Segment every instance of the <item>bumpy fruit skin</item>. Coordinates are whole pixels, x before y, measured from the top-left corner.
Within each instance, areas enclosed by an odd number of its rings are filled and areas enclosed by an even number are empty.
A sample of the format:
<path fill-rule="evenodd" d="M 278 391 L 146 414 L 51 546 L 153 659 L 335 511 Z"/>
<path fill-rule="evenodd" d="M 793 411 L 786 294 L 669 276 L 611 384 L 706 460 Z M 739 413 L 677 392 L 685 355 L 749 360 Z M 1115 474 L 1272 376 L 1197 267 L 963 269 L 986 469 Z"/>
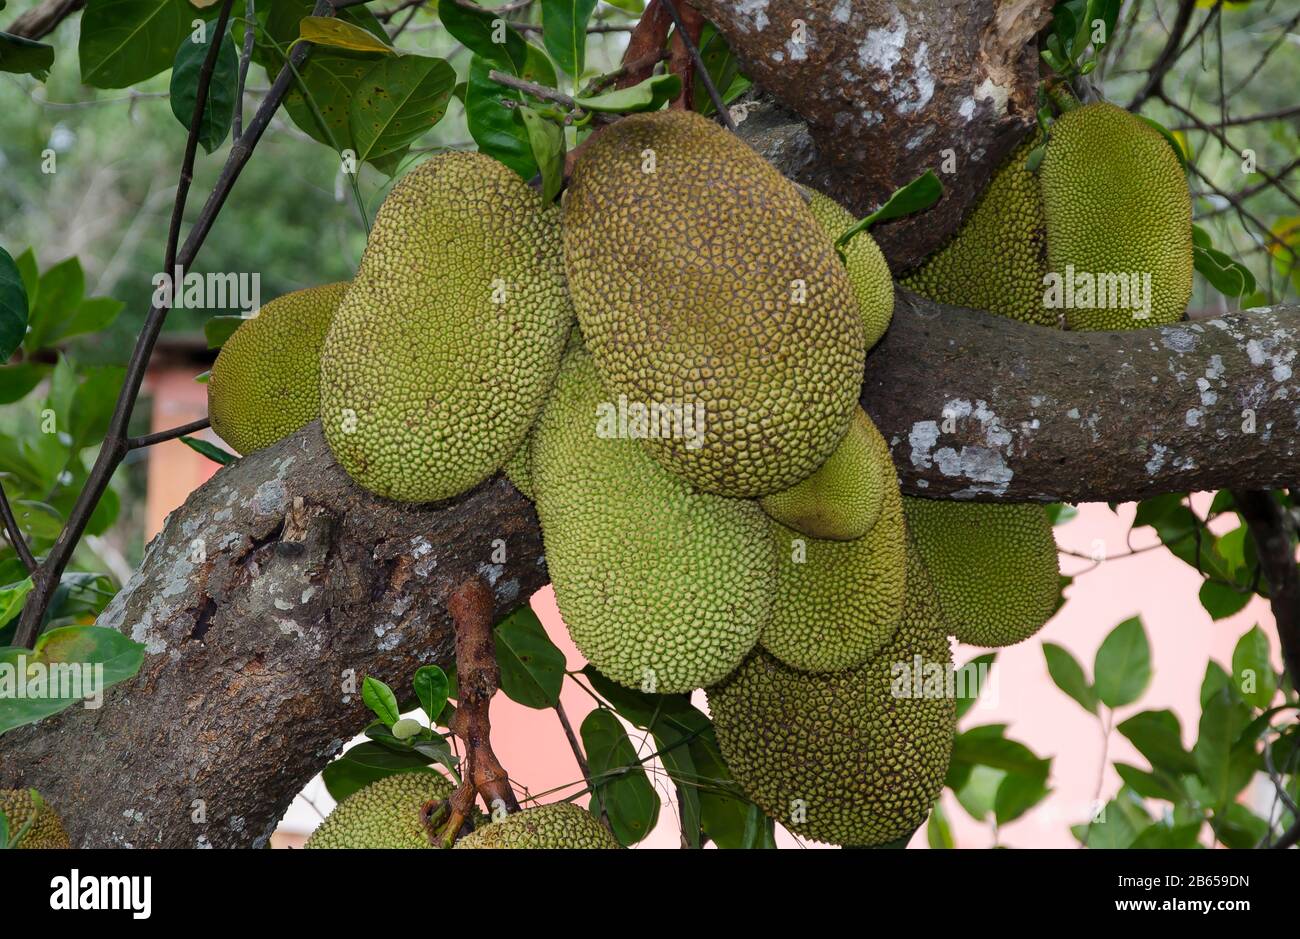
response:
<path fill-rule="evenodd" d="M 450 796 L 453 787 L 448 779 L 436 771 L 416 770 L 385 777 L 356 792 L 340 803 L 304 844 L 304 848 L 401 849 L 421 849 L 434 847 L 421 817 L 421 811 L 426 802 L 444 800 Z"/>
<path fill-rule="evenodd" d="M 585 348 L 577 342 L 566 353 L 554 391 L 538 425 L 532 451 L 532 474 L 547 563 L 559 610 L 577 647 L 605 676 L 626 686 L 665 693 L 682 692 L 720 680 L 751 650 L 770 613 L 775 561 L 768 522 L 755 502 L 702 493 L 659 466 L 633 438 L 597 436 L 597 408 L 611 401 Z"/>
<path fill-rule="evenodd" d="M 873 528 L 880 516 L 887 488 L 897 489 L 897 482 L 887 444 L 864 411 L 859 406 L 847 433 L 830 457 L 809 477 L 787 490 L 762 497 L 759 504 L 770 518 L 802 534 L 819 539 L 845 541 L 860 538 Z"/>
<path fill-rule="evenodd" d="M 340 464 L 357 483 L 382 496 L 411 503 L 454 497 L 490 476 L 513 454 L 539 412 L 552 383 L 572 317 L 565 288 L 557 209 L 543 207 L 538 196 L 511 170 L 480 153 L 444 153 L 425 162 L 400 180 L 381 206 L 354 281 L 338 309 L 324 344 L 321 367 L 321 414 L 326 439 Z"/>
<path fill-rule="evenodd" d="M 240 325 L 226 341 L 216 359 L 208 383 L 209 414 L 213 430 L 237 452 L 245 454 L 267 446 L 319 417 L 320 352 L 335 311 L 349 284 L 337 283 L 292 292 L 266 303 L 255 317 Z"/>
<path fill-rule="evenodd" d="M 20 849 L 66 849 L 71 847 L 69 838 L 57 813 L 43 800 L 38 804 L 31 789 L 2 789 L 0 793 L 0 809 L 6 817 L 8 828 L 8 838 L 15 838 L 24 826 L 31 820 L 31 826 L 16 847 Z"/>
<path fill-rule="evenodd" d="M 1138 117 L 1102 101 L 1068 111 L 1055 122 L 1039 171 L 1047 228 L 1048 259 L 1051 271 L 1065 275 L 1068 264 L 1077 273 L 1116 275 L 1151 274 L 1150 315 L 1140 319 L 1133 308 L 1066 306 L 1066 326 L 1073 330 L 1120 330 L 1165 325 L 1182 319 L 1192 292 L 1193 262 L 1190 196 L 1181 162 L 1165 137 Z"/>
<path fill-rule="evenodd" d="M 850 240 L 844 251 L 844 263 L 863 323 L 865 345 L 868 350 L 875 345 L 885 333 L 892 318 L 894 299 L 894 287 L 891 273 L 881 250 L 868 232 L 863 231 Z M 832 199 L 816 191 L 811 191 L 809 209 L 823 230 L 833 242 L 857 221 L 851 213 Z"/>
<path fill-rule="evenodd" d="M 735 779 L 764 812 L 796 834 L 828 843 L 863 846 L 885 844 L 911 833 L 922 823 L 942 788 L 951 751 L 955 721 L 955 704 L 940 676 L 953 662 L 924 573 L 909 563 L 907 608 L 893 639 L 873 660 L 857 668 L 828 674 L 812 674 L 791 669 L 761 649 L 755 651 L 733 675 L 707 693 L 721 752 Z M 923 695 L 895 697 L 893 687 L 911 694 L 917 655 L 922 660 Z M 892 673 L 896 665 L 905 670 L 899 678 Z"/>
<path fill-rule="evenodd" d="M 569 284 L 582 332 L 610 395 L 645 405 L 704 406 L 703 445 L 680 433 L 641 441 L 660 464 L 707 492 L 748 498 L 787 488 L 808 475 L 828 457 L 846 430 L 861 386 L 864 346 L 862 323 L 844 267 L 798 191 L 738 138 L 694 112 L 665 111 L 625 117 L 595 138 L 575 167 L 565 200 L 564 245 Z"/>
<path fill-rule="evenodd" d="M 921 267 L 900 279 L 900 284 L 918 294 L 938 302 L 982 310 L 1037 325 L 1055 327 L 1059 325 L 1059 311 L 1045 306 L 1043 278 L 1047 271 L 1047 243 L 1042 197 L 1037 176 L 1024 167 L 1028 154 L 1042 139 L 1035 133 L 1018 146 L 994 173 L 987 187 L 957 234 L 944 247 L 927 259 Z"/>
<path fill-rule="evenodd" d="M 528 499 L 535 500 L 536 496 L 532 485 L 531 462 L 531 451 L 532 435 L 528 434 L 514 453 L 503 465 L 502 469 L 508 480 Z"/>
<path fill-rule="evenodd" d="M 457 841 L 454 847 L 459 849 L 618 849 L 622 847 L 608 829 L 592 814 L 580 807 L 567 803 L 554 803 L 523 810 L 509 815 L 501 821 L 489 823 Z"/>
<path fill-rule="evenodd" d="M 986 504 L 904 498 L 906 521 L 919 555 L 933 583 L 944 620 L 951 634 L 963 643 L 991 647 L 1013 645 L 1033 636 L 1054 614 L 1060 594 L 1059 561 L 1051 523 L 1044 506 L 1033 504 Z"/>
<path fill-rule="evenodd" d="M 854 541 L 838 542 L 808 538 L 774 521 L 771 525 L 776 544 L 777 584 L 771 617 L 759 643 L 786 665 L 809 672 L 830 672 L 859 665 L 877 654 L 893 636 L 904 607 L 906 551 L 906 535 L 897 478 L 883 438 L 878 442 L 885 454 L 884 462 L 871 465 L 883 490 L 881 517 L 865 536 Z"/>

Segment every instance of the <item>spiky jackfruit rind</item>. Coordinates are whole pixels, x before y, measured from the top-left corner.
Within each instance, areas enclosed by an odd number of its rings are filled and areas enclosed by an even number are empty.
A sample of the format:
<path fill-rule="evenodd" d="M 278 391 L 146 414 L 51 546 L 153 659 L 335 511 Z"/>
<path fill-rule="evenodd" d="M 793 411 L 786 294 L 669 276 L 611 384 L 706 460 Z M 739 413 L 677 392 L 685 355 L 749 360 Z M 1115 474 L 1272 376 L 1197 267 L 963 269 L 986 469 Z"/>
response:
<path fill-rule="evenodd" d="M 938 302 L 981 310 L 1033 324 L 1055 327 L 1060 323 L 1059 311 L 1043 305 L 1046 288 L 1042 279 L 1047 272 L 1047 238 L 1042 197 L 1037 176 L 1025 167 L 1028 154 L 1041 140 L 1040 135 L 1030 134 L 995 171 L 989 183 L 955 236 L 916 270 L 899 279 L 901 285 L 918 294 Z"/>
<path fill-rule="evenodd" d="M 647 407 L 680 407 L 703 416 L 703 434 L 663 433 L 638 441 L 664 466 L 704 491 L 747 498 L 785 489 L 811 473 L 828 457 L 847 429 L 861 383 L 865 346 L 861 322 L 845 269 L 800 193 L 742 141 L 694 112 L 664 111 L 627 116 L 594 138 L 575 167 L 566 195 L 564 214 L 565 262 L 575 309 L 585 339 L 610 395 Z"/>
<path fill-rule="evenodd" d="M 770 613 L 775 557 L 767 520 L 755 502 L 702 493 L 658 465 L 634 439 L 598 436 L 598 409 L 611 401 L 585 348 L 578 342 L 566 352 L 552 397 L 540 419 L 532 449 L 533 482 L 548 566 L 559 610 L 578 649 L 607 677 L 626 686 L 665 693 L 683 692 L 718 680 L 734 668 L 754 644 Z"/>
<path fill-rule="evenodd" d="M 2 789 L 0 793 L 0 809 L 6 817 L 9 839 L 17 838 L 26 826 L 30 825 L 14 847 L 21 849 L 67 849 L 71 847 L 70 840 L 60 818 L 53 808 L 30 789 Z"/>
<path fill-rule="evenodd" d="M 207 387 L 211 428 L 237 452 L 245 454 L 270 445 L 319 417 L 320 354 L 332 317 L 349 284 L 335 283 L 292 292 L 266 303 L 255 316 L 240 325 L 223 345 L 212 368 Z"/>
<path fill-rule="evenodd" d="M 831 672 L 859 665 L 879 653 L 897 630 L 904 606 L 906 566 L 906 537 L 898 481 L 883 437 L 874 446 L 883 452 L 883 459 L 872 464 L 881 481 L 883 507 L 879 519 L 865 537 L 844 543 L 806 537 L 774 521 L 771 525 L 776 544 L 777 582 L 770 621 L 760 637 L 760 644 L 784 664 L 808 672 Z"/>
<path fill-rule="evenodd" d="M 553 803 L 523 810 L 479 828 L 457 841 L 453 847 L 460 849 L 564 849 L 595 850 L 618 849 L 622 847 L 612 833 L 592 814 L 581 807 L 568 803 Z"/>
<path fill-rule="evenodd" d="M 880 248 L 866 230 L 853 237 L 844 249 L 844 263 L 863 323 L 865 347 L 870 350 L 883 337 L 892 318 L 894 299 L 894 286 L 891 272 Z M 809 209 L 823 230 L 833 242 L 857 221 L 851 213 L 831 198 L 814 190 L 810 190 Z"/>
<path fill-rule="evenodd" d="M 912 498 L 903 499 L 905 515 L 916 549 L 933 583 L 945 624 L 959 641 L 979 646 L 996 647 L 1016 644 L 1037 633 L 1056 611 L 1060 593 L 1059 560 L 1051 523 L 1044 506 L 1035 504 L 972 503 Z"/>
<path fill-rule="evenodd" d="M 355 482 L 382 496 L 406 502 L 431 502 L 455 496 L 489 477 L 516 451 L 548 394 L 573 315 L 565 288 L 557 209 L 543 207 L 538 195 L 510 169 L 481 153 L 442 153 L 401 178 L 380 208 L 353 284 L 338 308 L 324 345 L 321 370 L 321 424 L 335 457 Z"/>
<path fill-rule="evenodd" d="M 847 433 L 830 457 L 811 475 L 789 489 L 762 497 L 759 504 L 770 518 L 804 535 L 824 540 L 849 541 L 865 536 L 879 519 L 887 488 L 898 488 L 887 444 L 860 406 Z"/>
<path fill-rule="evenodd" d="M 355 792 L 338 805 L 306 841 L 304 848 L 321 849 L 422 849 L 435 847 L 422 817 L 422 809 L 426 803 L 444 800 L 452 793 L 452 782 L 434 770 L 413 770 L 385 777 Z"/>
<path fill-rule="evenodd" d="M 708 700 L 722 754 L 735 779 L 763 811 L 795 834 L 827 843 L 870 846 L 888 843 L 913 832 L 924 820 L 943 786 L 955 728 L 955 700 L 947 692 L 946 676 L 953 662 L 931 593 L 916 565 L 909 564 L 908 601 L 900 626 L 887 646 L 871 661 L 857 668 L 817 675 L 789 668 L 758 648 L 732 676 L 708 691 Z M 912 680 L 919 667 L 922 681 Z"/>
<path fill-rule="evenodd" d="M 1119 330 L 1167 325 L 1183 318 L 1193 287 L 1193 254 L 1190 198 L 1184 168 L 1166 137 L 1137 116 L 1108 103 L 1100 102 L 1069 110 L 1054 122 L 1039 171 L 1047 231 L 1048 260 L 1051 272 L 1080 281 L 1072 303 L 1063 296 L 1066 325 L 1073 330 Z M 1150 310 L 1144 312 L 1129 294 L 1127 306 L 1120 304 L 1119 279 L 1132 276 L 1150 276 Z M 1080 274 L 1099 278 L 1091 303 L 1099 304 L 1104 290 L 1106 306 L 1087 306 Z"/>

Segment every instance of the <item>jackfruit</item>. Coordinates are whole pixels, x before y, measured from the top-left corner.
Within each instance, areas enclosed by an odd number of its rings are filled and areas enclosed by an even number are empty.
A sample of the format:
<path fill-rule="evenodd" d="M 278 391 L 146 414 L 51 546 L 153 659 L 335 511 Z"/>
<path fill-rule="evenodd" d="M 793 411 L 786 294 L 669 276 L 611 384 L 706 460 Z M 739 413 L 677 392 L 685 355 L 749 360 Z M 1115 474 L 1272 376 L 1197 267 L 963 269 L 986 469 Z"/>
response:
<path fill-rule="evenodd" d="M 604 675 L 626 686 L 665 693 L 683 692 L 718 680 L 734 668 L 753 646 L 770 613 L 775 561 L 767 520 L 755 502 L 702 493 L 656 464 L 636 441 L 619 435 L 613 407 L 585 348 L 578 342 L 566 353 L 552 397 L 541 417 L 532 448 L 531 468 L 547 563 L 558 607 L 576 646 Z"/>
<path fill-rule="evenodd" d="M 1049 270 L 1060 276 L 1066 324 L 1071 330 L 1118 330 L 1166 325 L 1182 319 L 1192 292 L 1193 258 L 1190 193 L 1179 157 L 1163 135 L 1140 118 L 1111 104 L 1100 102 L 1068 110 L 1053 125 L 1039 172 L 1047 229 Z M 1141 301 L 1149 275 L 1149 304 Z"/>
<path fill-rule="evenodd" d="M 622 847 L 609 830 L 591 813 L 573 804 L 560 802 L 538 806 L 507 815 L 503 820 L 491 823 L 458 840 L 453 847 L 469 849 L 618 849 Z"/>
<path fill-rule="evenodd" d="M 594 138 L 575 166 L 566 197 L 563 224 L 566 268 L 578 322 L 609 394 L 643 406 L 679 408 L 702 419 L 703 435 L 663 431 L 673 418 L 655 422 L 654 433 L 641 441 L 659 463 L 704 491 L 749 498 L 789 488 L 823 463 L 847 430 L 861 385 L 865 347 L 862 325 L 846 270 L 797 189 L 739 139 L 694 112 L 673 110 L 626 116 Z"/>
<path fill-rule="evenodd" d="M 237 452 L 244 454 L 263 448 L 295 431 L 319 416 L 320 352 L 334 313 L 349 284 L 336 283 L 292 292 L 266 303 L 257 315 L 242 323 L 221 347 L 208 381 L 209 413 L 212 429 Z"/>
<path fill-rule="evenodd" d="M 723 756 L 734 777 L 762 810 L 794 833 L 819 841 L 862 846 L 885 844 L 911 833 L 922 823 L 943 786 L 955 728 L 955 701 L 946 688 L 953 660 L 931 591 L 918 564 L 908 561 L 906 610 L 892 639 L 872 660 L 859 667 L 828 674 L 814 674 L 791 669 L 760 648 L 732 675 L 708 692 L 708 702 Z"/>
<path fill-rule="evenodd" d="M 1055 612 L 1060 594 L 1058 554 L 1046 507 L 1035 504 L 988 504 L 904 498 L 906 522 L 919 555 L 933 583 L 944 620 L 951 634 L 961 642 L 988 647 L 1014 645 L 1035 634 Z"/>
<path fill-rule="evenodd" d="M 863 231 L 850 240 L 844 250 L 844 263 L 863 323 L 865 347 L 870 350 L 885 333 L 892 318 L 894 295 L 892 275 L 881 250 L 868 232 Z M 833 242 L 857 221 L 849 211 L 827 196 L 814 190 L 810 190 L 809 209 L 819 224 Z"/>
<path fill-rule="evenodd" d="M 866 536 L 853 541 L 841 542 L 807 538 L 776 522 L 771 523 L 776 546 L 777 584 L 770 621 L 764 629 L 759 643 L 786 665 L 809 672 L 831 672 L 861 664 L 878 653 L 895 632 L 904 606 L 906 550 L 906 536 L 897 477 L 882 437 L 877 445 L 884 450 L 884 461 L 873 464 L 883 492 L 881 516 Z"/>
<path fill-rule="evenodd" d="M 897 482 L 887 444 L 860 406 L 847 433 L 830 457 L 809 477 L 787 490 L 762 497 L 759 504 L 769 517 L 798 532 L 818 539 L 845 541 L 860 538 L 868 532 L 879 518 L 887 487 L 897 490 Z"/>
<path fill-rule="evenodd" d="M 413 770 L 385 777 L 357 791 L 340 803 L 306 841 L 303 847 L 324 849 L 347 848 L 419 849 L 435 847 L 422 810 L 426 803 L 443 801 L 451 795 L 454 786 L 444 775 L 432 770 Z"/>
<path fill-rule="evenodd" d="M 58 815 L 39 795 L 35 789 L 2 789 L 0 793 L 0 810 L 6 818 L 8 832 L 6 840 L 19 839 L 14 846 L 19 849 L 66 849 L 71 847 L 69 838 Z M 31 823 L 24 834 L 23 829 Z"/>
<path fill-rule="evenodd" d="M 410 503 L 454 497 L 490 476 L 515 452 L 539 412 L 552 383 L 572 317 L 565 288 L 557 209 L 544 207 L 536 193 L 510 169 L 480 153 L 445 153 L 428 160 L 402 178 L 381 205 L 353 284 L 340 305 L 325 341 L 321 366 L 321 424 L 334 455 L 355 482 L 380 495 Z"/>
<path fill-rule="evenodd" d="M 901 285 L 922 296 L 938 302 L 985 311 L 1033 324 L 1056 327 L 1059 323 L 1058 311 L 1044 305 L 1044 276 L 1047 272 L 1047 243 L 1043 204 L 1038 178 L 1024 166 L 1029 153 L 1041 140 L 1040 134 L 1030 134 L 998 168 L 955 237 L 917 269 L 898 280 Z"/>

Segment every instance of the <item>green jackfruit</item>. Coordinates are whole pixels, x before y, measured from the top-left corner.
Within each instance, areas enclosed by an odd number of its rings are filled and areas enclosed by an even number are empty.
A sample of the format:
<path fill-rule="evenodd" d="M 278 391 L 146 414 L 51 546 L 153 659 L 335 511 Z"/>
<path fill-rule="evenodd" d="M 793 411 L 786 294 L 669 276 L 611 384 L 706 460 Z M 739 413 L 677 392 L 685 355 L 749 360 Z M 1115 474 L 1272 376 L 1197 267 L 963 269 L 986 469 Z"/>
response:
<path fill-rule="evenodd" d="M 521 443 L 514 453 L 503 465 L 503 471 L 508 480 L 528 499 L 535 500 L 535 495 L 532 484 L 531 467 L 531 452 L 532 434 L 530 433 Z"/>
<path fill-rule="evenodd" d="M 988 647 L 1013 645 L 1033 635 L 1051 618 L 1057 606 L 1060 590 L 1058 555 L 1051 524 L 1044 506 L 1033 504 L 986 504 L 907 498 L 903 500 L 908 528 L 932 582 L 948 629 L 961 642 Z"/>
<path fill-rule="evenodd" d="M 458 495 L 492 474 L 516 451 L 549 392 L 572 318 L 564 283 L 557 209 L 543 207 L 537 194 L 511 170 L 480 153 L 445 153 L 427 161 L 403 177 L 381 206 L 352 287 L 339 307 L 325 341 L 321 366 L 321 414 L 326 438 L 336 458 L 355 482 L 380 495 L 408 502 L 434 501 Z"/>
<path fill-rule="evenodd" d="M 646 407 L 679 407 L 701 419 L 703 434 L 664 433 L 662 420 L 642 442 L 659 463 L 705 491 L 748 498 L 786 489 L 811 473 L 830 455 L 848 427 L 861 383 L 865 347 L 862 326 L 846 270 L 797 189 L 739 139 L 696 113 L 676 110 L 628 116 L 594 137 L 575 167 L 566 196 L 563 224 L 566 268 L 579 325 L 610 395 Z"/>
<path fill-rule="evenodd" d="M 918 294 L 938 302 L 980 310 L 1039 325 L 1056 327 L 1059 323 L 1058 310 L 1044 306 L 1044 276 L 1047 272 L 1047 251 L 1043 201 L 1037 176 L 1025 168 L 1026 157 L 1042 138 L 1032 133 L 1000 166 L 955 237 L 916 270 L 899 279 L 901 285 Z"/>
<path fill-rule="evenodd" d="M 477 849 L 618 849 L 622 847 L 611 833 L 598 819 L 585 809 L 569 803 L 553 803 L 526 809 L 480 828 L 456 842 L 454 848 Z"/>
<path fill-rule="evenodd" d="M 844 263 L 863 323 L 865 345 L 868 350 L 875 345 L 885 333 L 892 318 L 894 299 L 894 288 L 891 272 L 880 249 L 868 232 L 864 231 L 855 236 L 844 249 Z M 810 190 L 809 209 L 819 224 L 833 242 L 857 221 L 852 214 L 832 199 L 818 192 Z"/>
<path fill-rule="evenodd" d="M 943 786 L 955 728 L 955 701 L 946 688 L 953 658 L 930 590 L 917 564 L 908 563 L 907 608 L 890 643 L 870 662 L 856 668 L 824 675 L 791 670 L 762 649 L 756 650 L 734 674 L 708 692 L 708 700 L 722 754 L 735 779 L 767 814 L 793 832 L 818 841 L 859 846 L 886 844 L 911 833 L 922 823 Z"/>
<path fill-rule="evenodd" d="M 665 693 L 686 691 L 716 681 L 731 671 L 754 645 L 770 611 L 775 559 L 767 520 L 755 502 L 702 493 L 658 465 L 633 439 L 618 436 L 610 400 L 584 347 L 579 342 L 566 353 L 554 391 L 538 425 L 532 449 L 532 473 L 547 562 L 559 610 L 577 647 L 604 675 L 627 686 Z"/>
<path fill-rule="evenodd" d="M 303 847 L 328 849 L 343 848 L 423 849 L 435 847 L 421 811 L 426 803 L 443 801 L 451 795 L 454 786 L 445 776 L 433 770 L 413 770 L 382 778 L 354 793 L 337 806 L 308 839 Z"/>
<path fill-rule="evenodd" d="M 7 841 L 21 837 L 14 846 L 19 849 L 66 849 L 71 847 L 69 838 L 58 815 L 39 795 L 35 789 L 2 789 L 0 793 L 0 811 L 4 814 L 7 824 Z"/>
<path fill-rule="evenodd" d="M 1183 167 L 1168 140 L 1139 117 L 1103 101 L 1069 110 L 1054 123 L 1039 172 L 1047 229 L 1049 270 L 1062 277 L 1061 298 L 1068 328 L 1075 330 L 1118 330 L 1166 325 L 1182 319 L 1192 292 L 1193 262 L 1190 196 Z M 1132 278 L 1137 277 L 1138 294 L 1146 292 L 1141 281 L 1149 276 L 1149 304 L 1134 296 Z M 1071 291 L 1064 282 L 1077 282 Z"/>
<path fill-rule="evenodd" d="M 319 417 L 320 352 L 334 313 L 349 284 L 337 283 L 292 292 L 266 303 L 256 315 L 240 325 L 221 348 L 208 381 L 209 412 L 212 429 L 236 451 L 245 454 L 267 446 Z"/>
<path fill-rule="evenodd" d="M 809 477 L 787 490 L 762 497 L 759 504 L 769 517 L 802 534 L 825 540 L 854 540 L 866 534 L 879 518 L 887 487 L 897 490 L 897 481 L 887 444 L 864 411 L 859 406 L 847 433 L 832 455 Z"/>
<path fill-rule="evenodd" d="M 759 643 L 786 665 L 809 672 L 831 672 L 861 664 L 876 655 L 895 633 L 904 606 L 906 550 L 906 537 L 898 482 L 883 439 L 877 445 L 885 451 L 884 463 L 873 464 L 883 492 L 881 516 L 865 536 L 853 541 L 829 541 L 807 538 L 776 522 L 771 523 L 776 546 L 777 584 L 771 616 Z"/>

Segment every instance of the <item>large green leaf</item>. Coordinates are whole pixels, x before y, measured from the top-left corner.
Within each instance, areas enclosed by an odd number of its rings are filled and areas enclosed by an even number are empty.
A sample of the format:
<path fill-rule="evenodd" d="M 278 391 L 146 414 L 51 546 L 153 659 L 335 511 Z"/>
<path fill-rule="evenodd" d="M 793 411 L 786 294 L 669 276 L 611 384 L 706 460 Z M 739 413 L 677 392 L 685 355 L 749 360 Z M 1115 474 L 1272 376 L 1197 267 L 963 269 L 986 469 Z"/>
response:
<path fill-rule="evenodd" d="M 386 726 L 390 727 L 400 718 L 400 710 L 395 696 L 390 687 L 382 681 L 371 676 L 367 676 L 363 681 L 362 692 L 363 701 L 371 710 Z"/>
<path fill-rule="evenodd" d="M 564 130 L 560 125 L 538 113 L 534 108 L 522 106 L 520 112 L 528 137 L 534 160 L 538 166 L 542 177 L 542 202 L 548 205 L 558 194 L 562 186 L 565 157 L 565 143 Z"/>
<path fill-rule="evenodd" d="M 512 700 L 531 708 L 548 708 L 557 705 L 564 678 L 566 662 L 563 652 L 552 643 L 535 613 L 526 605 L 516 610 L 495 627 L 494 634 L 501 689 Z"/>
<path fill-rule="evenodd" d="M 52 46 L 23 37 L 0 32 L 0 71 L 16 74 L 29 74 L 42 82 L 47 78 L 54 61 L 54 50 Z"/>
<path fill-rule="evenodd" d="M 1151 710 L 1141 712 L 1119 724 L 1117 728 L 1151 764 L 1154 768 L 1175 776 L 1195 771 L 1196 763 L 1190 754 L 1183 748 L 1179 721 L 1175 714 L 1168 710 Z"/>
<path fill-rule="evenodd" d="M 417 55 L 382 58 L 367 73 L 352 95 L 348 119 L 351 136 L 359 160 L 373 161 L 405 151 L 410 144 L 434 126 L 443 116 L 456 81 L 455 72 L 445 60 Z"/>
<path fill-rule="evenodd" d="M 379 59 L 377 55 L 318 49 L 312 54 L 285 96 L 284 107 L 296 125 L 314 139 L 338 150 L 355 149 L 351 128 L 351 105 L 353 93 Z"/>
<path fill-rule="evenodd" d="M 87 0 L 80 26 L 79 56 L 82 82 L 95 88 L 123 88 L 145 80 L 171 67 L 180 42 L 190 33 L 193 19 L 211 19 L 217 12 L 214 8 L 199 10 L 185 0 Z"/>
<path fill-rule="evenodd" d="M 1097 714 L 1097 694 L 1088 682 L 1081 666 L 1071 653 L 1063 647 L 1049 642 L 1044 642 L 1042 646 L 1050 676 L 1056 685 L 1090 713 Z"/>
<path fill-rule="evenodd" d="M 636 750 L 621 723 L 611 710 L 599 708 L 590 713 L 581 725 L 580 731 L 589 767 L 593 776 L 593 811 L 604 808 L 616 837 L 623 845 L 631 845 L 643 839 L 653 828 L 658 818 L 660 800 L 638 759 Z"/>
<path fill-rule="evenodd" d="M 1118 624 L 1104 640 L 1097 652 L 1093 669 L 1096 694 L 1111 709 L 1133 703 L 1138 699 L 1148 686 L 1151 676 L 1149 643 L 1140 617 L 1133 617 Z"/>
<path fill-rule="evenodd" d="M 21 399 L 31 392 L 50 371 L 50 366 L 37 362 L 25 361 L 11 365 L 0 365 L 0 405 L 8 404 Z"/>
<path fill-rule="evenodd" d="M 449 2 L 439 4 L 438 13 L 444 27 L 477 56 L 492 63 L 495 67 L 519 76 L 525 71 L 528 59 L 528 45 L 518 32 L 508 26 L 502 15 L 467 2 Z"/>
<path fill-rule="evenodd" d="M 201 120 L 198 141 L 209 154 L 223 143 L 232 125 L 236 101 L 239 58 L 234 45 L 226 35 L 217 36 L 214 28 L 204 29 L 204 41 L 196 42 L 192 34 L 184 39 L 177 50 L 170 83 L 170 103 L 173 114 L 187 131 L 191 129 L 202 68 L 214 41 L 220 43 Z"/>
<path fill-rule="evenodd" d="M 430 764 L 429 758 L 414 750 L 402 752 L 395 751 L 373 742 L 367 741 L 354 746 L 324 768 L 322 775 L 327 791 L 337 801 L 341 801 L 367 785 L 385 777 L 401 772 L 423 769 Z"/>
<path fill-rule="evenodd" d="M 1270 644 L 1267 635 L 1257 624 L 1239 639 L 1232 656 L 1233 675 L 1242 698 L 1259 709 L 1267 708 L 1275 696 L 1277 688 L 1277 678 L 1272 665 Z"/>
<path fill-rule="evenodd" d="M 1254 594 L 1248 589 L 1240 589 L 1212 580 L 1205 580 L 1198 593 L 1198 598 L 1202 606 L 1216 622 L 1233 615 L 1245 607 Z"/>
<path fill-rule="evenodd" d="M 28 315 L 28 298 L 18 266 L 8 252 L 0 247 L 0 363 L 7 361 L 20 346 L 27 329 Z"/>
<path fill-rule="evenodd" d="M 975 704 L 986 683 L 991 680 L 992 670 L 996 657 L 996 652 L 980 654 L 955 671 L 959 683 L 956 699 L 956 716 L 959 721 Z"/>
<path fill-rule="evenodd" d="M 617 113 L 627 113 L 657 110 L 680 93 L 681 81 L 677 75 L 663 74 L 650 77 L 631 87 L 614 90 L 591 96 L 577 96 L 574 103 L 587 111 Z"/>
<path fill-rule="evenodd" d="M 1244 784 L 1239 771 L 1234 771 L 1232 751 L 1242 732 L 1250 722 L 1250 712 L 1226 685 L 1214 693 L 1204 705 L 1199 727 L 1198 739 L 1193 749 L 1197 772 L 1216 806 L 1224 806 L 1230 797 Z"/>
<path fill-rule="evenodd" d="M 442 668 L 436 665 L 427 665 L 418 669 L 413 678 L 413 686 L 421 706 L 430 720 L 437 723 L 446 705 L 450 690 L 449 678 Z"/>
<path fill-rule="evenodd" d="M 542 6 L 543 41 L 547 51 L 562 71 L 576 79 L 582 76 L 585 65 L 586 29 L 597 0 L 547 0 Z"/>
<path fill-rule="evenodd" d="M 503 87 L 490 79 L 487 74 L 500 66 L 475 54 L 471 60 L 465 96 L 465 107 L 467 124 L 470 134 L 482 152 L 505 164 L 523 178 L 531 179 L 538 171 L 527 129 L 517 109 L 509 109 L 502 105 L 502 99 L 523 100 L 519 93 Z"/>

